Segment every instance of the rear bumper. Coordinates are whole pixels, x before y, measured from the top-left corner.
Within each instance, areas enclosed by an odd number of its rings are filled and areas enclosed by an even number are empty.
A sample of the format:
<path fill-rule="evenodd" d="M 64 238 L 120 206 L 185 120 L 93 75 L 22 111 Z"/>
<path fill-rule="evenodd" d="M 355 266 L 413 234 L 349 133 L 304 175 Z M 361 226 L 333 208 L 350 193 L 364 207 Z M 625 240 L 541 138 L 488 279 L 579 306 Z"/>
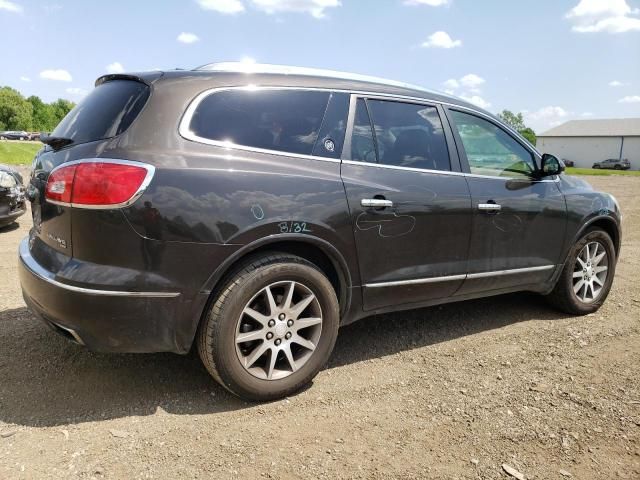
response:
<path fill-rule="evenodd" d="M 181 340 L 184 327 L 192 324 L 192 317 L 201 299 L 186 301 L 180 292 L 151 292 L 97 289 L 86 285 L 78 286 L 59 281 L 55 274 L 42 267 L 31 254 L 29 247 L 29 238 L 25 238 L 19 246 L 19 273 L 24 299 L 31 311 L 41 318 L 56 331 L 94 351 L 139 353 L 146 352 L 167 352 L 186 353 L 190 346 Z"/>

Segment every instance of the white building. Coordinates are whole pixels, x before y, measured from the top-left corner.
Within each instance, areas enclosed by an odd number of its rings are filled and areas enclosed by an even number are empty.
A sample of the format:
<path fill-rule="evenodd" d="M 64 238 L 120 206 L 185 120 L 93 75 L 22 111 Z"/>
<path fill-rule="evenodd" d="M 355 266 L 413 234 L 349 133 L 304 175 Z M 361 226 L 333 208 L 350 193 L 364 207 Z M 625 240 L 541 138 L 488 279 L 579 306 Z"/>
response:
<path fill-rule="evenodd" d="M 591 168 L 594 162 L 609 159 L 629 159 L 632 170 L 640 170 L 640 118 L 627 118 L 625 119 L 601 119 L 575 120 L 569 121 L 538 135 L 536 146 L 540 152 L 553 154 L 561 159 L 573 161 L 576 167 Z"/>

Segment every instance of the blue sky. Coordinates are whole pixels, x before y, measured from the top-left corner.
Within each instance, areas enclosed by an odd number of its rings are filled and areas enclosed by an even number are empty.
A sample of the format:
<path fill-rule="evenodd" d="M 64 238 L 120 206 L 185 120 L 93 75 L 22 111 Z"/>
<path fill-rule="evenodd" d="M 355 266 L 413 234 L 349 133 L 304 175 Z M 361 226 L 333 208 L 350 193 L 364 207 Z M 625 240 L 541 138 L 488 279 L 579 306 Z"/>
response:
<path fill-rule="evenodd" d="M 454 93 L 497 113 L 504 108 L 524 112 L 528 123 L 539 131 L 573 118 L 640 117 L 640 0 L 483 0 L 184 0 L 148 1 L 0 0 L 0 41 L 4 57 L 0 71 L 0 85 L 10 85 L 26 95 L 36 94 L 48 101 L 61 97 L 77 101 L 91 89 L 96 78 L 108 71 L 135 71 L 151 69 L 192 68 L 209 62 L 243 60 L 334 69 L 385 77 Z"/>

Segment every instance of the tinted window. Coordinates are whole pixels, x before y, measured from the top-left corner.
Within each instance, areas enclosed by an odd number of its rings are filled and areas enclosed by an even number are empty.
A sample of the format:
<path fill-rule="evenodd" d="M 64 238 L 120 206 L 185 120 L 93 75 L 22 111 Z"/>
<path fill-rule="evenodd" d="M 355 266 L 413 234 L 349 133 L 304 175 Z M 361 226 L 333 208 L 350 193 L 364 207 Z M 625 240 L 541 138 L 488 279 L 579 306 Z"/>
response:
<path fill-rule="evenodd" d="M 500 176 L 529 176 L 536 170 L 531 153 L 505 131 L 492 123 L 473 115 L 452 110 L 451 113 L 464 147 L 469 164 L 471 173 L 483 175 Z"/>
<path fill-rule="evenodd" d="M 349 106 L 349 94 L 345 93 L 331 93 L 329 101 L 316 144 L 313 150 L 313 155 L 339 159 L 341 154 L 345 135 Z"/>
<path fill-rule="evenodd" d="M 264 90 L 230 90 L 213 93 L 205 98 L 197 107 L 190 124 L 190 129 L 195 135 L 213 140 L 258 148 L 310 155 L 315 145 L 329 98 L 331 93 L 316 91 Z"/>
<path fill-rule="evenodd" d="M 373 124 L 379 163 L 383 164 L 423 169 L 444 170 L 450 170 L 450 165 L 447 146 L 442 125 L 436 108 L 423 105 L 380 100 L 366 100 L 368 111 Z"/>
<path fill-rule="evenodd" d="M 116 136 L 126 130 L 138 115 L 149 96 L 149 87 L 139 82 L 126 80 L 115 80 L 101 84 L 82 100 L 63 119 L 52 133 L 52 136 L 70 138 L 77 144 Z"/>
<path fill-rule="evenodd" d="M 354 160 L 377 163 L 377 157 L 371 123 L 367 109 L 366 102 L 362 99 L 358 99 L 357 102 L 352 138 L 351 151 L 351 159 Z"/>

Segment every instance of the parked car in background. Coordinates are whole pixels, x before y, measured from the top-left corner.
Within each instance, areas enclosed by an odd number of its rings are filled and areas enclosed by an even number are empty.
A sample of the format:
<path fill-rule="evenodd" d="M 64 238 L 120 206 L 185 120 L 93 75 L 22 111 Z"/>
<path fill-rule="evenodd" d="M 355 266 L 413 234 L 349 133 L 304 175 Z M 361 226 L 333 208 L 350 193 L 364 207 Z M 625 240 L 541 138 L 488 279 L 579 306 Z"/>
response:
<path fill-rule="evenodd" d="M 630 163 L 628 159 L 621 159 L 623 160 L 615 159 L 607 159 L 602 161 L 593 163 L 592 169 L 606 169 L 625 170 L 630 169 Z"/>
<path fill-rule="evenodd" d="M 0 227 L 7 226 L 15 221 L 26 212 L 25 193 L 22 176 L 15 170 L 8 166 L 0 165 Z"/>
<path fill-rule="evenodd" d="M 35 158 L 28 191 L 34 226 L 19 247 L 21 283 L 26 304 L 56 332 L 95 351 L 188 353 L 194 345 L 210 374 L 232 393 L 251 400 L 270 400 L 294 393 L 312 380 L 330 357 L 340 326 L 375 314 L 524 290 L 540 293 L 565 313 L 585 314 L 597 311 L 606 299 L 613 280 L 620 243 L 620 211 L 615 198 L 563 173 L 563 162 L 549 154 L 541 155 L 528 141 L 494 115 L 461 99 L 397 82 L 337 72 L 267 65 L 212 64 L 195 70 L 105 75 L 97 80 L 96 87 L 59 124 Z"/>
<path fill-rule="evenodd" d="M 29 132 L 23 131 L 4 131 L 0 133 L 0 140 L 29 140 L 30 136 Z"/>
<path fill-rule="evenodd" d="M 562 160 L 566 167 L 573 167 L 575 166 L 575 162 L 571 160 L 563 159 Z"/>
<path fill-rule="evenodd" d="M 41 136 L 41 132 L 30 132 L 29 135 L 29 140 L 34 141 L 39 141 Z"/>

